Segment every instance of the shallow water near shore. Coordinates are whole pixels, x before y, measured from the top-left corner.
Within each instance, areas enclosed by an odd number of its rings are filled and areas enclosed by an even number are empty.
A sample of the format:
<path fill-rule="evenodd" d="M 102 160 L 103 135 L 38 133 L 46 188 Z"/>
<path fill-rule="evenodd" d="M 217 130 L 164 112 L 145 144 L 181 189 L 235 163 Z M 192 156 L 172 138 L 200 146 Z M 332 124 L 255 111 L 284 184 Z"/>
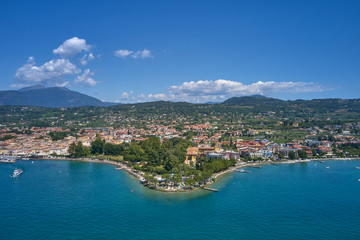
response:
<path fill-rule="evenodd" d="M 327 161 L 322 164 L 317 162 L 271 165 L 263 165 L 261 169 L 246 167 L 251 173 L 232 173 L 219 177 L 213 185 L 219 192 L 211 192 L 203 190 L 186 193 L 167 193 L 154 191 L 142 186 L 139 181 L 124 171 L 116 171 L 114 166 L 104 164 L 67 161 L 18 161 L 14 164 L 0 164 L 0 239 L 360 239 L 360 180 L 359 160 L 345 161 Z M 16 166 L 25 172 L 15 179 L 10 177 Z"/>

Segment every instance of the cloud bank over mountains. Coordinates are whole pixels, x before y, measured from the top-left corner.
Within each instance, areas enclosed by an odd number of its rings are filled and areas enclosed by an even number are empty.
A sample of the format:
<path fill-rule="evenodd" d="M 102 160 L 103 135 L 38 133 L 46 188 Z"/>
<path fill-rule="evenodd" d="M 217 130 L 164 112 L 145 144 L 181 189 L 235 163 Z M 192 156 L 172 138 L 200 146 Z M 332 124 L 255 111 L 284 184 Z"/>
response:
<path fill-rule="evenodd" d="M 174 101 L 182 101 L 199 103 L 213 101 L 222 101 L 231 97 L 238 96 L 245 96 L 257 94 L 268 96 L 274 93 L 285 93 L 289 92 L 296 93 L 321 92 L 331 90 L 317 83 L 295 82 L 287 81 L 289 82 L 278 82 L 272 81 L 264 82 L 260 81 L 247 85 L 240 82 L 221 79 L 216 80 L 205 80 L 185 82 L 178 86 L 174 85 L 169 87 L 166 93 L 148 94 L 140 94 L 134 97 L 133 92 L 128 93 L 124 91 L 118 101 L 128 102 L 132 102 L 136 101 L 140 102 L 161 100 Z"/>
<path fill-rule="evenodd" d="M 27 63 L 17 69 L 14 78 L 17 83 L 10 86 L 14 87 L 23 87 L 38 84 L 46 86 L 59 86 L 64 87 L 71 83 L 65 77 L 71 76 L 75 76 L 74 83 L 81 84 L 88 86 L 93 86 L 98 83 L 91 77 L 95 74 L 88 69 L 83 70 L 74 64 L 74 60 L 78 60 L 80 66 L 85 66 L 91 61 L 95 59 L 95 57 L 91 51 L 92 46 L 86 43 L 86 39 L 80 39 L 76 36 L 65 41 L 55 49 L 53 49 L 53 54 L 61 56 L 59 58 L 55 58 L 39 66 L 36 65 L 35 59 L 33 56 L 29 57 Z M 84 52 L 86 53 L 80 58 L 76 59 L 75 57 Z"/>
<path fill-rule="evenodd" d="M 29 57 L 27 63 L 18 69 L 15 74 L 15 78 L 24 86 L 28 85 L 41 84 L 49 83 L 51 85 L 61 85 L 62 83 L 61 77 L 68 75 L 73 75 L 78 74 L 82 71 L 78 68 L 67 59 L 57 59 L 51 60 L 47 62 L 40 66 L 36 66 L 35 57 Z"/>

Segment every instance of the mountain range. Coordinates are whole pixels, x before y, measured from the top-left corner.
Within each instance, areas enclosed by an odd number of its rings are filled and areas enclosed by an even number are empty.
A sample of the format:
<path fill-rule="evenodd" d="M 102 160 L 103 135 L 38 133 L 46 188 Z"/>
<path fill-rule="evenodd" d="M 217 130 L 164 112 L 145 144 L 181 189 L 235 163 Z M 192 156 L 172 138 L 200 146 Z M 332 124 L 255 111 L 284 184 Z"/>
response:
<path fill-rule="evenodd" d="M 70 107 L 93 106 L 100 106 L 104 107 L 107 106 L 114 105 L 114 103 L 103 102 L 93 97 L 74 91 L 68 89 L 64 87 L 46 87 L 39 85 L 28 87 L 17 90 L 0 91 L 0 105 L 10 105 L 33 106 L 38 106 L 52 108 Z"/>
<path fill-rule="evenodd" d="M 35 106 L 51 108 L 76 107 L 91 106 L 106 107 L 116 105 L 115 108 L 119 108 L 125 110 L 129 107 L 136 105 L 144 110 L 155 111 L 154 107 L 169 111 L 173 111 L 178 108 L 186 111 L 195 106 L 201 105 L 214 106 L 211 108 L 221 109 L 225 110 L 228 107 L 237 107 L 243 110 L 247 109 L 254 112 L 275 111 L 281 111 L 285 109 L 297 112 L 307 111 L 324 112 L 332 111 L 333 112 L 360 112 L 360 99 L 335 99 L 337 98 L 327 99 L 299 100 L 284 100 L 257 95 L 237 97 L 233 97 L 223 102 L 215 103 L 210 102 L 204 104 L 176 103 L 165 101 L 131 104 L 123 104 L 99 101 L 99 99 L 74 91 L 68 89 L 64 87 L 45 87 L 40 85 L 36 85 L 18 90 L 0 91 L 0 106 Z"/>

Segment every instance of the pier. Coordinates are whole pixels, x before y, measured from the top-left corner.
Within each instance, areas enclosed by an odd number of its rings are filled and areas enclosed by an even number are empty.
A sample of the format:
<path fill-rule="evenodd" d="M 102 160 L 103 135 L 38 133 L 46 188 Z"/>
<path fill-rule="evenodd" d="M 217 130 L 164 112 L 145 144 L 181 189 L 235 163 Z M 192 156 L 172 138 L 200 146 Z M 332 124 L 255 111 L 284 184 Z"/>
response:
<path fill-rule="evenodd" d="M 249 167 L 261 169 L 263 167 L 259 166 L 249 166 Z"/>
<path fill-rule="evenodd" d="M 251 173 L 251 171 L 247 171 L 243 169 L 236 169 L 233 171 L 243 173 Z"/>
<path fill-rule="evenodd" d="M 218 192 L 218 189 L 211 188 L 207 187 L 202 187 L 202 189 L 215 192 Z"/>

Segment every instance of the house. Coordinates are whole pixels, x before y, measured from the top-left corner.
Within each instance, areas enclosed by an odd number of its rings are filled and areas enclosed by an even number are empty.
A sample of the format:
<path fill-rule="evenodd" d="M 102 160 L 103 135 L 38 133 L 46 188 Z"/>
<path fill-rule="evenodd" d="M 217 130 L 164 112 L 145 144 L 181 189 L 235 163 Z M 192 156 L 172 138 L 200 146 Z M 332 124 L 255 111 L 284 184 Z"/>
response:
<path fill-rule="evenodd" d="M 229 150 L 222 152 L 222 154 L 223 158 L 228 159 L 234 158 L 236 160 L 240 159 L 239 158 L 239 152 L 231 151 L 227 151 Z"/>
<path fill-rule="evenodd" d="M 197 147 L 191 147 L 187 149 L 186 158 L 184 162 L 185 164 L 190 165 L 192 163 L 194 163 L 195 165 L 198 156 L 199 154 L 199 148 Z"/>

